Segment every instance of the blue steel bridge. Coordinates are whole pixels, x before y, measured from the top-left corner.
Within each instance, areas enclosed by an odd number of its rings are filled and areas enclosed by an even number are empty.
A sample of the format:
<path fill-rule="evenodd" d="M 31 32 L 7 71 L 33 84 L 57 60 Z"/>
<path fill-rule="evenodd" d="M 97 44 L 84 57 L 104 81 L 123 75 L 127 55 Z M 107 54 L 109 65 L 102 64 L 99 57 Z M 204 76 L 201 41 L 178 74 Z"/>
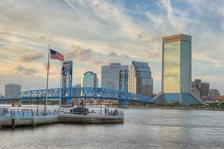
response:
<path fill-rule="evenodd" d="M 105 88 L 81 87 L 83 88 L 71 88 L 69 97 L 68 95 L 62 95 L 60 94 L 64 91 L 59 88 L 56 88 L 48 89 L 48 99 L 58 99 L 62 98 L 63 99 L 67 99 L 67 104 L 72 104 L 72 99 L 75 98 L 75 99 L 80 98 L 91 98 L 101 100 L 115 100 L 122 101 L 124 102 L 124 106 L 128 106 L 128 102 L 133 102 L 149 104 L 154 102 L 153 98 L 147 96 L 143 96 L 138 94 L 135 94 L 124 91 L 111 89 Z M 19 93 L 17 97 L 13 98 L 0 98 L 0 101 L 5 101 L 24 100 L 35 100 L 40 99 L 45 100 L 47 91 L 46 89 L 41 89 L 39 90 L 35 90 L 23 91 Z"/>

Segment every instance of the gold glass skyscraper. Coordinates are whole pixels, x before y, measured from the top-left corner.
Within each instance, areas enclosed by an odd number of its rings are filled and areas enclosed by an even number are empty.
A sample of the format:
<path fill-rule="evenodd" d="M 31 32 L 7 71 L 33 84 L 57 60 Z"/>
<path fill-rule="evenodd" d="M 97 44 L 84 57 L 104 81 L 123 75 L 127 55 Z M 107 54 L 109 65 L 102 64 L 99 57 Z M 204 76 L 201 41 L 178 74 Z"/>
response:
<path fill-rule="evenodd" d="M 191 36 L 185 35 L 180 34 L 180 35 L 169 36 L 163 38 L 163 71 L 162 73 L 163 93 L 190 93 L 191 89 Z"/>
<path fill-rule="evenodd" d="M 182 103 L 200 103 L 200 101 L 195 97 L 191 94 L 191 78 L 192 74 L 191 69 L 192 69 L 191 62 L 192 57 L 191 50 L 191 36 L 187 35 L 180 34 L 164 37 L 163 38 L 162 60 L 162 94 L 161 94 L 156 98 L 160 102 L 166 102 L 171 103 L 175 102 Z"/>

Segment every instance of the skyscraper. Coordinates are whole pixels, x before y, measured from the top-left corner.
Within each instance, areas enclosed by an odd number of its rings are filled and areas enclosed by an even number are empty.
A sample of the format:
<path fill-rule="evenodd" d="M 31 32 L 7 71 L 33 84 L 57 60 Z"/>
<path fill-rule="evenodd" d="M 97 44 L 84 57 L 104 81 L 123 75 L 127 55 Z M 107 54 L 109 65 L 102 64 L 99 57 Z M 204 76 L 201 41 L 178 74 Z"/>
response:
<path fill-rule="evenodd" d="M 119 76 L 123 75 L 119 73 L 124 73 L 124 71 L 128 71 L 128 66 L 126 65 L 122 65 L 119 63 L 111 63 L 111 64 L 106 66 L 102 66 L 101 81 L 101 87 L 103 88 L 107 88 L 120 90 L 120 89 L 124 87 L 119 86 L 124 83 L 120 83 L 120 81 L 121 77 Z M 122 78 L 123 80 L 123 77 Z"/>
<path fill-rule="evenodd" d="M 153 94 L 153 80 L 151 76 L 151 71 L 149 65 L 148 67 L 148 63 L 133 61 L 132 60 L 132 64 L 129 66 L 128 81 L 128 91 L 136 94 L 140 94 L 146 96 L 152 96 Z"/>
<path fill-rule="evenodd" d="M 9 83 L 11 84 L 6 84 L 5 87 L 5 97 L 8 98 L 13 98 L 18 96 L 18 95 L 21 91 L 21 86 L 17 84 L 15 84 Z"/>
<path fill-rule="evenodd" d="M 81 79 L 81 87 L 94 87 L 94 88 L 98 87 L 98 79 L 96 73 L 90 72 L 92 71 L 87 71 Z M 81 93 L 82 95 L 91 96 L 95 95 L 95 93 Z"/>
<path fill-rule="evenodd" d="M 84 75 L 81 79 L 81 87 L 98 87 L 98 79 L 96 73 L 90 72 L 92 71 L 86 71 L 88 72 L 84 73 Z"/>
<path fill-rule="evenodd" d="M 178 35 L 168 36 L 163 38 L 162 62 L 162 94 L 159 95 L 156 99 L 160 102 L 166 102 L 171 103 L 175 102 L 182 103 L 200 103 L 200 100 L 195 97 L 191 94 L 191 79 L 192 75 L 191 68 L 191 36 L 180 34 Z"/>

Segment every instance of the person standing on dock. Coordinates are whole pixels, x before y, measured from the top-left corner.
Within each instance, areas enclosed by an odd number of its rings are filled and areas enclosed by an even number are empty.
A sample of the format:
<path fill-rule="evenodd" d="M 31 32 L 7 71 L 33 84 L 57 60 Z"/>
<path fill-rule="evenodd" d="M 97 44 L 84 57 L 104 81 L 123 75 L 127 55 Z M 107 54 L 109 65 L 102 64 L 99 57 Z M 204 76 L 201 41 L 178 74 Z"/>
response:
<path fill-rule="evenodd" d="M 105 107 L 105 115 L 107 115 L 107 109 Z"/>

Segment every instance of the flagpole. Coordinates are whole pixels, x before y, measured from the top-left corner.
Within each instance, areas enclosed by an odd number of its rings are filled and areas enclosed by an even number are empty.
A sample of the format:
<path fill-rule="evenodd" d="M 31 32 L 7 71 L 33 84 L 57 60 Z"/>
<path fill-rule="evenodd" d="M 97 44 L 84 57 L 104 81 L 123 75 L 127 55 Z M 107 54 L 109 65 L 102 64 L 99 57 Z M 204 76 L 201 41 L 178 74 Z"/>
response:
<path fill-rule="evenodd" d="M 61 73 L 60 86 L 60 96 L 59 105 L 59 109 L 61 107 L 62 95 L 62 78 L 63 74 L 62 76 L 63 71 L 62 66 L 63 68 L 63 62 L 61 60 Z"/>
<path fill-rule="evenodd" d="M 49 45 L 48 54 L 48 58 L 47 71 L 47 76 L 46 89 L 46 95 L 44 108 L 44 112 L 46 115 L 47 111 L 47 107 L 48 95 L 48 88 L 49 74 L 49 69 L 50 65 L 49 67 L 50 63 L 50 54 L 49 56 L 50 48 L 50 42 Z"/>

